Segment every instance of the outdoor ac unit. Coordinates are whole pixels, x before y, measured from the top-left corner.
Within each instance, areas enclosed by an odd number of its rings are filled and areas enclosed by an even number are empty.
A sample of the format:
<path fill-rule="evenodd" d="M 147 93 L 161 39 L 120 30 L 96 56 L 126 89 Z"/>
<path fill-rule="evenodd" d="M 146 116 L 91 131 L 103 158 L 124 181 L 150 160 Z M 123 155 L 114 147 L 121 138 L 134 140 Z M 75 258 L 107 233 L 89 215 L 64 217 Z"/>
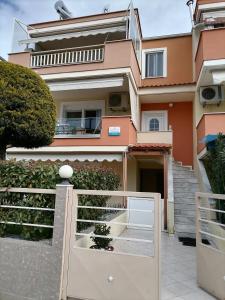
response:
<path fill-rule="evenodd" d="M 129 108 L 129 98 L 127 93 L 111 93 L 109 97 L 109 101 L 108 106 L 110 110 L 115 111 L 127 111 Z"/>
<path fill-rule="evenodd" d="M 214 85 L 216 86 L 209 86 L 201 87 L 200 90 L 200 103 L 204 105 L 209 104 L 220 104 L 222 100 L 223 102 L 224 100 L 224 94 L 222 86 L 218 86 Z"/>

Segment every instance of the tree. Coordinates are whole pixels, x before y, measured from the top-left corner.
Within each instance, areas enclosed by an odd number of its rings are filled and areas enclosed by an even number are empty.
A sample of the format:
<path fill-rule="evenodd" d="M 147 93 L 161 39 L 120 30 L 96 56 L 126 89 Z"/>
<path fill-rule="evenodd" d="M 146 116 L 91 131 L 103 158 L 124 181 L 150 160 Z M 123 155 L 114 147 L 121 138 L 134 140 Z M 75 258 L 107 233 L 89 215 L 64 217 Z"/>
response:
<path fill-rule="evenodd" d="M 28 68 L 7 62 L 0 61 L 0 159 L 5 159 L 6 151 L 8 146 L 32 148 L 48 145 L 51 143 L 55 132 L 56 112 L 54 101 L 48 87 L 38 74 Z"/>

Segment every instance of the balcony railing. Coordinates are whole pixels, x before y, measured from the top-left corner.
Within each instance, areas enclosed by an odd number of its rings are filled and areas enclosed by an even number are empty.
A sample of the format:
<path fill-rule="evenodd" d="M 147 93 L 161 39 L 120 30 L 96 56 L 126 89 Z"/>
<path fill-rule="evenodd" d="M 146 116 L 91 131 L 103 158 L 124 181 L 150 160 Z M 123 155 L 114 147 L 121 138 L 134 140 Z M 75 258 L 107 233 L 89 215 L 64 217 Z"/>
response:
<path fill-rule="evenodd" d="M 68 118 L 60 119 L 57 121 L 55 134 L 56 136 L 63 135 L 67 136 L 70 135 L 74 136 L 75 135 L 99 135 L 101 131 L 101 118 L 99 117 L 90 117 L 88 118 Z"/>
<path fill-rule="evenodd" d="M 67 49 L 56 50 L 48 51 L 44 51 L 40 52 L 32 53 L 31 58 L 31 66 L 32 68 L 39 67 L 45 67 L 61 65 L 76 64 L 92 63 L 97 62 L 102 62 L 104 59 L 104 46 L 100 45 L 98 46 L 73 48 Z"/>

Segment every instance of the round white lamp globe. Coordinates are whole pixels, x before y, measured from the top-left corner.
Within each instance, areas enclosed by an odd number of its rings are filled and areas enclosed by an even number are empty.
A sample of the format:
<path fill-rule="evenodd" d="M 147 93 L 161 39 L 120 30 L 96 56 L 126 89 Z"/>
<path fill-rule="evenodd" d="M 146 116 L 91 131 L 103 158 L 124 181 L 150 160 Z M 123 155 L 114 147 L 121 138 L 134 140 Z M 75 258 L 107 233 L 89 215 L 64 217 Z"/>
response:
<path fill-rule="evenodd" d="M 60 177 L 64 179 L 68 179 L 72 177 L 73 174 L 73 170 L 71 166 L 67 165 L 62 165 L 64 166 L 60 167 L 59 172 Z"/>

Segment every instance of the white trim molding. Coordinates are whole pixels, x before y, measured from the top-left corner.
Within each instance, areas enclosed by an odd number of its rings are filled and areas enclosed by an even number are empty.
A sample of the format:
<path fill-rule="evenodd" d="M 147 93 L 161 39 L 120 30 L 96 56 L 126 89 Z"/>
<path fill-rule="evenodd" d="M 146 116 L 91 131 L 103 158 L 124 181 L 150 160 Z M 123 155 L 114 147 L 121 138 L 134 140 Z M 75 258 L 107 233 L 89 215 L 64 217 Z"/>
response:
<path fill-rule="evenodd" d="M 143 49 L 142 52 L 142 79 L 151 79 L 163 77 L 167 77 L 167 48 L 165 47 L 163 48 L 155 48 Z M 146 76 L 146 55 L 150 53 L 156 53 L 158 52 L 163 52 L 163 76 L 147 77 Z"/>

